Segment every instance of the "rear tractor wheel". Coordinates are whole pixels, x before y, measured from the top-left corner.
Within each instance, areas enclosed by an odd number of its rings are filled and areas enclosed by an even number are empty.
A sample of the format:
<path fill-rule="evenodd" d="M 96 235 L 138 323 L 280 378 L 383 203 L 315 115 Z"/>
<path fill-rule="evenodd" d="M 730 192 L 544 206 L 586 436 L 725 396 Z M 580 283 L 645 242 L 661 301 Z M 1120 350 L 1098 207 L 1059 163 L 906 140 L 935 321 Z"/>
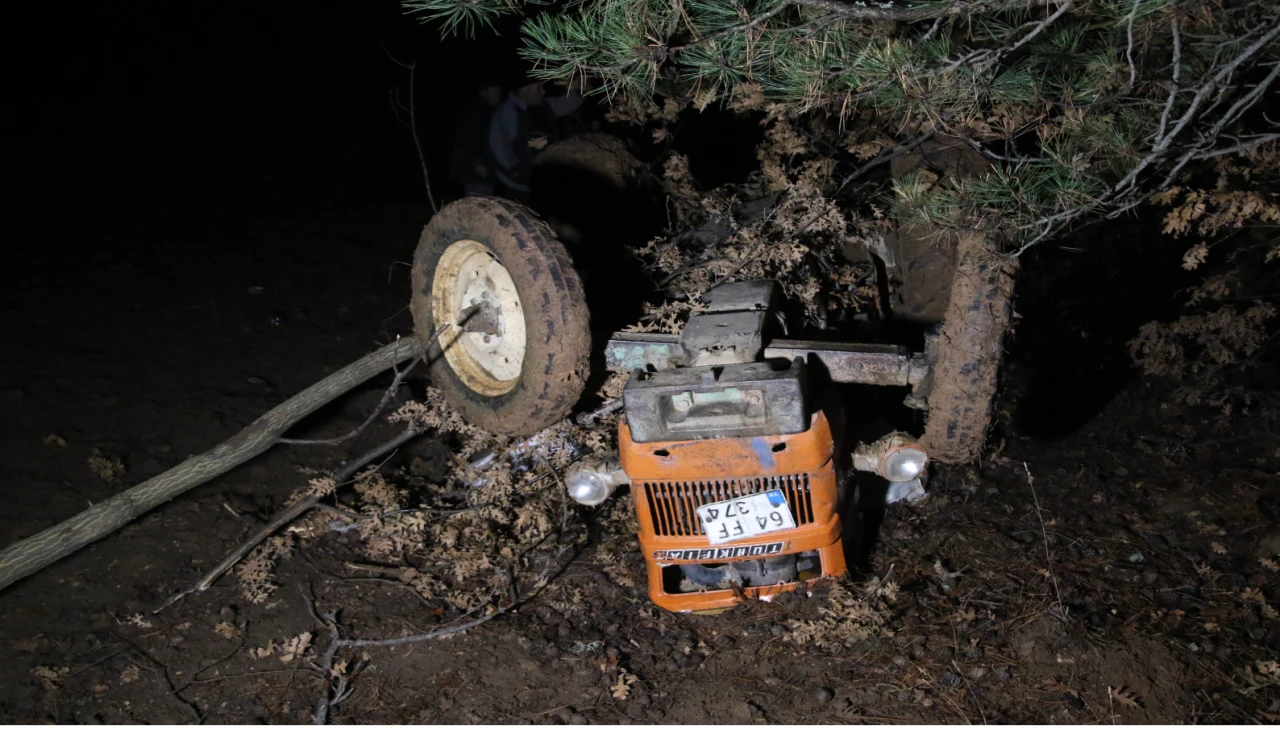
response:
<path fill-rule="evenodd" d="M 891 305 L 895 318 L 935 327 L 926 338 L 926 349 L 933 366 L 931 381 L 918 405 L 928 408 L 923 443 L 933 460 L 946 463 L 969 463 L 981 454 L 990 421 L 1003 352 L 1002 342 L 1011 320 L 1016 259 L 1005 259 L 994 253 L 987 237 L 979 231 L 939 234 L 925 225 L 901 225 L 892 241 L 888 241 L 886 267 L 892 281 Z M 891 173 L 896 179 L 911 173 L 933 174 L 938 185 L 951 185 L 958 180 L 986 173 L 990 163 L 962 140 L 938 137 L 891 162 Z"/>

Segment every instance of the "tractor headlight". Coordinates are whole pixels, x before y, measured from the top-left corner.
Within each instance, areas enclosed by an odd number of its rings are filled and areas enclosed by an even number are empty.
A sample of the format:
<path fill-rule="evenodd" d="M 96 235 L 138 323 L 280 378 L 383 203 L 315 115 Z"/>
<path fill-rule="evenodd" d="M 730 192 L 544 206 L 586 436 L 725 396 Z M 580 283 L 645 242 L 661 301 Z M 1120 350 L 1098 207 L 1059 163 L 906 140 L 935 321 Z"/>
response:
<path fill-rule="evenodd" d="M 890 452 L 884 459 L 881 465 L 881 474 L 888 480 L 892 482 L 902 482 L 909 481 L 918 477 L 925 471 L 928 461 L 928 456 L 922 449 L 906 446 Z"/>
<path fill-rule="evenodd" d="M 579 470 L 569 474 L 565 480 L 569 495 L 574 501 L 587 506 L 595 506 L 604 502 L 612 492 L 612 488 L 602 477 L 599 473 L 587 470 Z"/>
<path fill-rule="evenodd" d="M 596 460 L 589 460 L 582 463 L 565 477 L 565 484 L 570 498 L 576 502 L 585 506 L 597 506 L 606 501 L 616 487 L 629 481 L 624 473 L 613 463 Z"/>
<path fill-rule="evenodd" d="M 920 478 L 924 475 L 928 462 L 928 455 L 910 435 L 899 432 L 894 432 L 872 443 L 859 445 L 853 453 L 853 467 L 858 470 L 876 473 L 891 482 L 906 482 Z"/>

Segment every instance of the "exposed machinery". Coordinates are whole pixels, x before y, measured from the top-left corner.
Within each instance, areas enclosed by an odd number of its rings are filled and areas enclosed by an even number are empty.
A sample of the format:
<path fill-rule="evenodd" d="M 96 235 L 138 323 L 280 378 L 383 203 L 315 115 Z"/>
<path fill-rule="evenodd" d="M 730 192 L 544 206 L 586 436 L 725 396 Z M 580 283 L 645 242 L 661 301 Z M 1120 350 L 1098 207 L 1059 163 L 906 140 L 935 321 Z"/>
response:
<path fill-rule="evenodd" d="M 619 484 L 631 484 L 653 601 L 676 612 L 722 609 L 744 598 L 766 599 L 815 578 L 845 573 L 844 520 L 853 497 L 850 473 L 859 469 L 888 479 L 892 498 L 920 494 L 929 458 L 954 464 L 970 460 L 981 450 L 995 390 L 1001 340 L 1010 318 L 1011 272 L 971 236 L 960 240 L 953 252 L 955 273 L 941 330 L 927 336 L 921 354 L 896 346 L 779 339 L 775 283 L 766 280 L 724 284 L 704 294 L 705 309 L 692 316 L 679 335 L 616 333 L 608 341 L 604 356 L 610 369 L 631 374 L 623 392 L 617 458 L 578 465 L 565 479 L 571 496 L 582 505 L 601 505 Z M 470 422 L 495 432 L 527 436 L 563 418 L 581 398 L 592 348 L 584 290 L 567 252 L 545 224 L 527 209 L 505 200 L 472 197 L 445 206 L 425 229 L 414 258 L 412 310 L 418 337 L 426 344 L 433 380 Z M 923 439 L 896 432 L 870 443 L 852 444 L 830 385 L 844 383 L 902 387 L 909 391 L 905 404 L 928 411 Z"/>
<path fill-rule="evenodd" d="M 770 339 L 778 321 L 774 307 L 775 285 L 768 280 L 726 284 L 705 294 L 706 309 L 692 317 L 679 337 L 616 336 L 606 350 L 611 367 L 632 371 L 623 394 L 625 416 L 619 423 L 619 464 L 589 464 L 569 474 L 570 494 L 581 503 L 598 504 L 620 483 L 629 482 L 640 527 L 639 541 L 647 562 L 649 593 L 655 603 L 674 612 L 722 609 L 743 598 L 765 599 L 815 578 L 845 574 L 842 513 L 850 498 L 848 469 L 862 467 L 902 482 L 917 481 L 926 469 L 927 455 L 911 438 L 895 433 L 849 460 L 839 406 L 813 389 L 811 380 L 907 385 L 926 376 L 925 363 L 888 347 L 828 349 L 830 345 Z"/>

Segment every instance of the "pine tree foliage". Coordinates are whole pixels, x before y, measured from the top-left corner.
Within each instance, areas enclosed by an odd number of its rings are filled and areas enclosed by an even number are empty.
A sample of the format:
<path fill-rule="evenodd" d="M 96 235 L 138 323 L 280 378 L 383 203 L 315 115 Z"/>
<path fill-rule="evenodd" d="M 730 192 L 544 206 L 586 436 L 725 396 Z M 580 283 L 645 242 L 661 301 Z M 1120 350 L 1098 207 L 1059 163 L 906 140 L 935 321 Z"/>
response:
<path fill-rule="evenodd" d="M 1263 113 L 1280 71 L 1280 3 L 1268 0 L 913 0 L 898 2 L 827 0 L 579 0 L 538 4 L 509 0 L 404 0 L 405 11 L 441 22 L 447 32 L 467 31 L 502 14 L 525 13 L 523 54 L 547 81 L 592 76 L 612 105 L 657 111 L 665 98 L 701 110 L 714 103 L 765 110 L 769 119 L 815 116 L 838 128 L 864 128 L 893 141 L 881 163 L 929 134 L 961 139 L 992 161 L 991 173 L 941 186 L 909 177 L 895 182 L 899 217 L 936 226 L 999 229 L 1016 253 L 1096 215 L 1120 216 L 1207 159 L 1277 139 L 1277 121 Z M 853 156 L 838 161 L 852 169 L 860 166 Z"/>

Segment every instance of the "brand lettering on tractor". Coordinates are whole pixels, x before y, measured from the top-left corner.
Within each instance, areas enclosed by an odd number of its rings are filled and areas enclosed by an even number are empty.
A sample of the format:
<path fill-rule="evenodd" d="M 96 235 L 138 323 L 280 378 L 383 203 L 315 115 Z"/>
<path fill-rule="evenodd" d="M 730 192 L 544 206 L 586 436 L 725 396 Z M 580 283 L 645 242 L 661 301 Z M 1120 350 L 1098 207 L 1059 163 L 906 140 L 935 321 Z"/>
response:
<path fill-rule="evenodd" d="M 766 544 L 748 545 L 743 545 L 731 547 L 678 550 L 658 550 L 653 553 L 654 560 L 665 561 L 688 560 L 721 560 L 756 557 L 780 554 L 785 548 L 786 542 L 775 542 Z"/>

